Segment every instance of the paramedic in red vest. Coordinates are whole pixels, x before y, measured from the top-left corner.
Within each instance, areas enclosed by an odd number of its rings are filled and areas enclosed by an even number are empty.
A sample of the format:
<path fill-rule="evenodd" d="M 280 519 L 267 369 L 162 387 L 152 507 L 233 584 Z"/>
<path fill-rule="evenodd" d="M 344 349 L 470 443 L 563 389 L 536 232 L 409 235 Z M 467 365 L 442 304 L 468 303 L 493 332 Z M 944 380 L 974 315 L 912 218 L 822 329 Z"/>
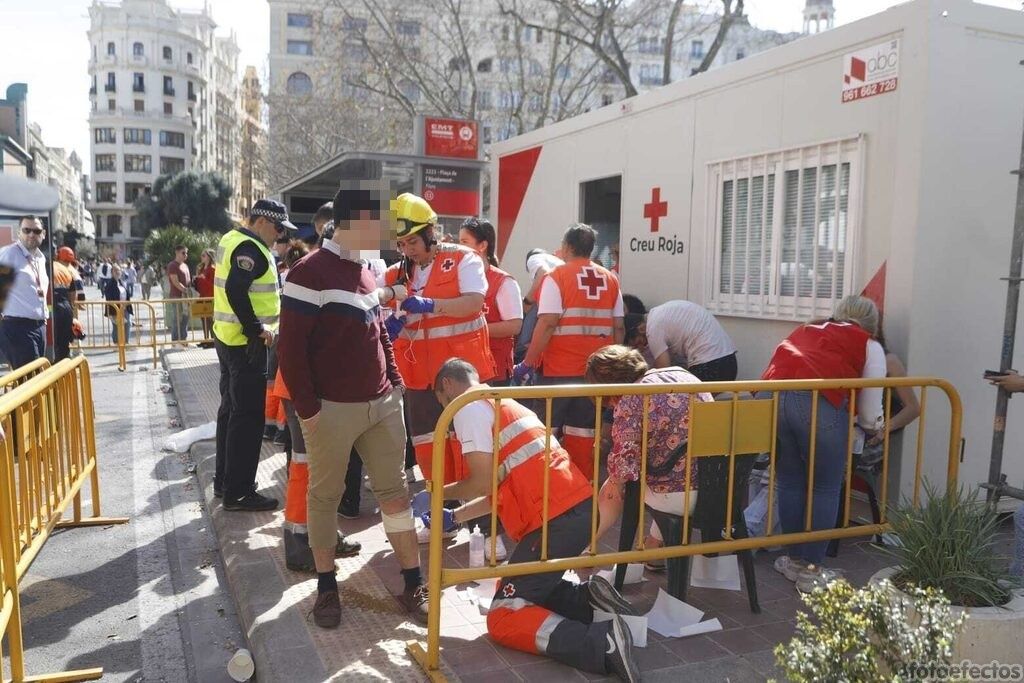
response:
<path fill-rule="evenodd" d="M 523 302 L 520 288 L 516 280 L 498 267 L 499 262 L 496 256 L 496 230 L 491 222 L 471 217 L 462 224 L 459 236 L 460 243 L 474 250 L 484 262 L 488 287 L 483 310 L 486 317 L 490 347 L 496 368 L 495 378 L 488 383 L 492 386 L 508 386 L 511 380 L 514 364 L 513 356 L 516 338 L 523 324 Z"/>
<path fill-rule="evenodd" d="M 606 345 L 623 343 L 624 334 L 624 307 L 617 277 L 610 271 L 590 260 L 596 240 L 596 230 L 584 224 L 575 224 L 564 233 L 561 250 L 565 263 L 555 268 L 542 282 L 538 304 L 538 320 L 524 361 L 515 368 L 515 383 L 528 383 L 538 368 L 537 385 L 583 384 L 586 364 L 591 354 Z M 588 398 L 578 397 L 569 399 L 555 399 L 552 409 L 552 427 L 559 430 L 561 440 L 573 461 L 588 477 L 593 478 L 594 406 Z"/>
<path fill-rule="evenodd" d="M 885 352 L 874 338 L 879 328 L 879 315 L 875 304 L 868 298 L 851 296 L 839 302 L 831 319 L 802 325 L 779 344 L 762 376 L 763 380 L 870 378 L 882 379 L 886 376 Z M 849 406 L 849 390 L 820 391 L 818 398 L 816 449 L 813 490 L 812 530 L 834 528 L 841 500 L 841 490 L 847 466 L 848 450 L 849 410 L 856 409 L 858 425 L 867 432 L 877 431 L 882 418 L 882 388 L 866 388 L 858 392 L 855 408 Z M 804 532 L 811 432 L 812 391 L 779 392 L 776 475 L 780 524 L 784 533 Z M 837 574 L 822 567 L 828 540 L 789 546 L 787 554 L 776 559 L 775 569 L 796 583 L 797 590 L 808 592 L 833 580 Z"/>
<path fill-rule="evenodd" d="M 583 671 L 599 674 L 615 674 L 627 681 L 640 681 L 633 653 L 631 634 L 619 614 L 634 615 L 636 610 L 606 581 L 596 575 L 577 585 L 563 580 L 562 571 L 503 579 L 499 584 L 487 616 L 488 634 L 497 642 L 510 648 L 547 656 Z M 490 513 L 492 504 L 497 504 L 497 513 L 506 531 L 517 543 L 509 562 L 536 562 L 541 556 L 543 473 L 545 466 L 545 427 L 535 414 L 514 400 L 502 400 L 498 417 L 491 402 L 482 400 L 467 404 L 455 414 L 453 423 L 469 473 L 465 480 L 444 486 L 444 498 L 469 501 L 455 510 L 445 510 L 443 524 L 446 529 Z M 553 559 L 579 556 L 590 540 L 592 504 L 590 483 L 552 437 L 549 471 L 548 557 Z M 475 366 L 455 357 L 442 364 L 433 383 L 439 402 L 446 406 L 463 393 L 481 386 Z M 493 470 L 494 426 L 498 419 L 498 501 L 490 500 Z M 611 621 L 593 623 L 595 608 L 615 614 Z M 431 525 L 430 513 L 423 514 L 424 524 Z"/>
<path fill-rule="evenodd" d="M 392 212 L 397 231 L 397 245 L 404 258 L 389 268 L 383 278 L 383 286 L 405 285 L 409 295 L 395 314 L 386 321 L 388 332 L 393 338 L 396 361 L 406 387 L 406 412 L 417 462 L 425 478 L 430 479 L 434 428 L 442 409 L 430 388 L 440 366 L 449 358 L 461 357 L 473 364 L 480 376 L 488 380 L 494 377 L 494 361 L 489 348 L 486 320 L 483 311 L 487 288 L 484 263 L 474 251 L 461 245 L 437 242 L 437 215 L 423 198 L 404 192 L 392 202 Z M 448 449 L 445 466 L 445 482 L 454 481 L 462 477 L 462 462 Z"/>

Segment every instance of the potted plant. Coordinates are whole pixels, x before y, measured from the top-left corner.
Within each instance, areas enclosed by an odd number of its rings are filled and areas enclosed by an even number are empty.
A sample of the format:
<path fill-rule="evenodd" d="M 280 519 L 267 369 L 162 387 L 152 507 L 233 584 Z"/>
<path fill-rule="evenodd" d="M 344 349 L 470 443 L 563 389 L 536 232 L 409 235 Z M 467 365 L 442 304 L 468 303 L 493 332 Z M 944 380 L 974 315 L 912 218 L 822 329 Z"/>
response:
<path fill-rule="evenodd" d="M 938 590 L 911 587 L 905 592 L 894 590 L 887 580 L 856 589 L 844 580 L 836 580 L 824 588 L 802 596 L 812 615 L 798 613 L 796 635 L 787 643 L 779 644 L 774 651 L 776 662 L 789 682 L 810 683 L 825 681 L 868 683 L 903 680 L 929 680 L 946 672 L 954 659 L 954 640 L 966 617 L 957 613 Z"/>
<path fill-rule="evenodd" d="M 901 544 L 884 548 L 896 565 L 877 572 L 871 582 L 890 579 L 893 590 L 905 593 L 914 587 L 941 592 L 948 599 L 955 611 L 963 613 L 967 620 L 955 642 L 954 661 L 990 662 L 994 660 L 1006 664 L 1024 664 L 1024 593 L 1015 579 L 1007 573 L 1005 558 L 1000 554 L 998 531 L 999 520 L 995 506 L 979 500 L 977 490 L 965 494 L 962 487 L 939 492 L 926 483 L 924 503 L 916 507 L 906 502 L 891 513 L 890 523 Z"/>

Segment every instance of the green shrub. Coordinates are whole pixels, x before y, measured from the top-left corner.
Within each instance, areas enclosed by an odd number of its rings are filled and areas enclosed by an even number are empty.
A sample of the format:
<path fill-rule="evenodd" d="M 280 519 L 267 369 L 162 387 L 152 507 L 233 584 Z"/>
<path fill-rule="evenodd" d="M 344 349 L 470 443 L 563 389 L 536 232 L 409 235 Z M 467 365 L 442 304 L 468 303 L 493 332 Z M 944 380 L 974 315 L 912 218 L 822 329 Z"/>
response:
<path fill-rule="evenodd" d="M 899 674 L 910 666 L 949 664 L 953 654 L 953 645 L 965 619 L 964 613 L 954 614 L 947 599 L 937 590 L 911 587 L 903 594 L 895 591 L 888 580 L 856 590 L 844 580 L 836 580 L 823 589 L 803 595 L 803 601 L 810 608 L 813 618 L 801 611 L 797 616 L 797 634 L 787 643 L 779 644 L 774 651 L 776 662 L 788 680 L 798 683 L 817 683 L 824 681 L 839 683 L 878 683 L 906 680 Z"/>
<path fill-rule="evenodd" d="M 1008 601 L 1013 580 L 1005 569 L 1006 564 L 996 547 L 999 521 L 995 507 L 978 499 L 977 489 L 967 495 L 962 487 L 940 491 L 925 482 L 925 502 L 916 508 L 907 500 L 892 513 L 889 521 L 902 546 L 886 546 L 885 551 L 894 558 L 899 569 L 892 582 L 903 590 L 912 585 L 941 591 L 953 605 L 968 607 L 1002 605 Z"/>

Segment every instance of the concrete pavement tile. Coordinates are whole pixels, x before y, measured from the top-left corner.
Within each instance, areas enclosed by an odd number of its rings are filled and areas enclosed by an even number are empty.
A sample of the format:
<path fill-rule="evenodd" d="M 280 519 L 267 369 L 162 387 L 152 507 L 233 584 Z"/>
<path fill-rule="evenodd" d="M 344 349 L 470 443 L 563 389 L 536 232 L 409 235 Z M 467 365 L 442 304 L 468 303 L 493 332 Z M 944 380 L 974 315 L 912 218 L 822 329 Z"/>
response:
<path fill-rule="evenodd" d="M 728 631 L 724 631 L 708 634 L 709 638 L 734 654 L 742 654 L 770 649 L 775 645 L 748 629 L 735 629 Z"/>
<path fill-rule="evenodd" d="M 689 664 L 659 670 L 647 673 L 643 677 L 644 683 L 678 683 L 682 681 L 701 681 L 701 683 L 763 683 L 764 677 L 755 670 L 751 663 L 738 656 Z"/>
<path fill-rule="evenodd" d="M 547 660 L 542 662 L 522 665 L 514 669 L 517 675 L 524 681 L 551 683 L 580 683 L 587 679 L 575 669 L 551 660 Z M 490 680 L 490 674 L 488 674 L 488 680 Z"/>
<path fill-rule="evenodd" d="M 756 671 L 767 679 L 785 680 L 785 678 L 781 669 L 776 665 L 774 653 L 768 651 L 763 652 L 749 653 L 743 656 L 751 665 Z"/>
<path fill-rule="evenodd" d="M 647 648 L 633 648 L 634 658 L 641 672 L 647 672 L 678 665 L 684 661 L 665 647 L 663 643 L 659 643 L 649 642 Z"/>
<path fill-rule="evenodd" d="M 483 642 L 445 653 L 445 660 L 454 672 L 461 677 L 497 670 L 508 670 L 508 664 L 489 642 Z"/>
<path fill-rule="evenodd" d="M 793 636 L 795 632 L 795 623 L 791 621 L 782 621 L 773 623 L 760 625 L 751 627 L 749 630 L 771 643 L 773 648 L 778 643 L 788 642 Z"/>
<path fill-rule="evenodd" d="M 730 656 L 729 652 L 717 643 L 713 641 L 706 635 L 698 635 L 693 637 L 669 639 L 662 645 L 668 650 L 687 663 L 711 660 Z"/>

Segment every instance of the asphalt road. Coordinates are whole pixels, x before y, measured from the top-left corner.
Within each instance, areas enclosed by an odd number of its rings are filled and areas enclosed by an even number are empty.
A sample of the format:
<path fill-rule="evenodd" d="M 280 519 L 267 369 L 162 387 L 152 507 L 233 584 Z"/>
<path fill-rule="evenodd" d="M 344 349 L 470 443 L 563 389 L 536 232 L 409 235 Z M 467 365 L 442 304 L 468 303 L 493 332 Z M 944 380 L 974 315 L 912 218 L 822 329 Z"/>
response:
<path fill-rule="evenodd" d="M 22 583 L 22 603 L 28 675 L 102 665 L 106 681 L 228 681 L 225 664 L 237 648 L 245 646 L 232 602 L 226 590 L 215 537 L 191 472 L 188 456 L 159 451 L 165 437 L 179 429 L 168 426 L 177 409 L 166 404 L 174 395 L 161 393 L 162 376 L 145 361 L 145 352 L 139 353 L 139 361 L 130 364 L 126 373 L 117 371 L 115 353 L 91 355 L 103 515 L 131 517 L 126 525 L 58 530 L 52 535 Z"/>

